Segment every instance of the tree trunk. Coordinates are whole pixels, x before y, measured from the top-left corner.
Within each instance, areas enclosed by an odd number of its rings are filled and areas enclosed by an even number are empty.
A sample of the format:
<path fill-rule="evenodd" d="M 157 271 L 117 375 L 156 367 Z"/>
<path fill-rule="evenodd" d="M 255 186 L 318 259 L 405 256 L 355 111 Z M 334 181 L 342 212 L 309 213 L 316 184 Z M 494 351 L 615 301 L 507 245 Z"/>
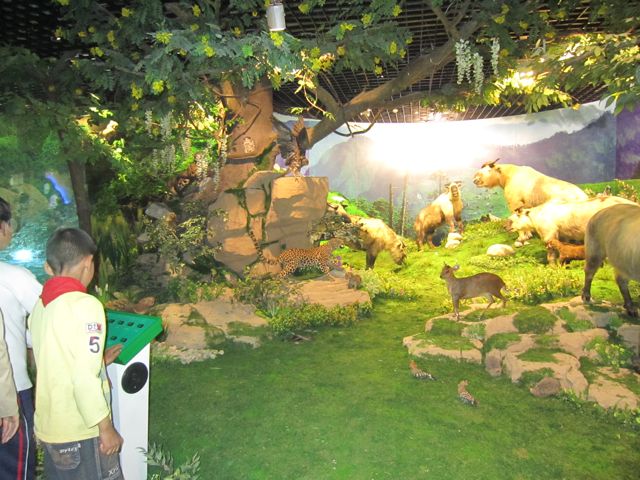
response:
<path fill-rule="evenodd" d="M 80 228 L 85 231 L 90 235 L 92 234 L 91 221 L 91 210 L 86 182 L 86 168 L 85 163 L 77 160 L 72 160 L 67 162 L 70 177 L 76 203 L 76 209 Z"/>

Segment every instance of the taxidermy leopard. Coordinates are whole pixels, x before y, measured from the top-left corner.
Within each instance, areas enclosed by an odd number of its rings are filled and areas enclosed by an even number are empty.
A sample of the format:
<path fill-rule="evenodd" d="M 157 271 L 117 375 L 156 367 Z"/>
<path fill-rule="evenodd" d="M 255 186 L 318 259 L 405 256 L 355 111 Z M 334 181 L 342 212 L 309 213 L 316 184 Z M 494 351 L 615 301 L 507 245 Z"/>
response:
<path fill-rule="evenodd" d="M 332 256 L 332 251 L 342 246 L 342 240 L 335 238 L 331 239 L 325 244 L 319 247 L 305 248 L 292 248 L 284 250 L 275 260 L 269 260 L 264 257 L 262 248 L 255 237 L 252 231 L 248 230 L 248 234 L 254 244 L 258 254 L 258 258 L 261 262 L 272 265 L 278 265 L 282 268 L 278 275 L 283 278 L 293 273 L 298 269 L 303 269 L 313 267 L 320 269 L 325 274 L 329 273 L 331 269 L 336 267 L 336 263 Z"/>

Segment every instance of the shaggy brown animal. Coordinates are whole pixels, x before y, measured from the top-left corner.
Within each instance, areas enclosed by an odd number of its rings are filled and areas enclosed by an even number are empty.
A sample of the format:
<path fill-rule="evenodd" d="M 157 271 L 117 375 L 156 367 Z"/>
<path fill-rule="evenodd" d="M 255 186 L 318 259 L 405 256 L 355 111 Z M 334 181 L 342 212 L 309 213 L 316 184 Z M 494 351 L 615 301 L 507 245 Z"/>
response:
<path fill-rule="evenodd" d="M 547 251 L 553 251 L 557 252 L 557 258 L 560 265 L 568 264 L 573 260 L 580 260 L 585 259 L 585 249 L 584 245 L 580 245 L 564 243 L 556 239 L 551 239 L 546 244 Z"/>

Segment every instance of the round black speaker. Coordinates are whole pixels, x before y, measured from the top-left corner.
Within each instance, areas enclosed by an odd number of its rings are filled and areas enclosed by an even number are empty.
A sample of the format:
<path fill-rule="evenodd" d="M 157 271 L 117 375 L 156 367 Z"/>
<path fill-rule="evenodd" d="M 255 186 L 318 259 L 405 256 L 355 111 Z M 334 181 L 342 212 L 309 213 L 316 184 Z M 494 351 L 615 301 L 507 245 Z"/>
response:
<path fill-rule="evenodd" d="M 140 362 L 136 362 L 127 367 L 122 377 L 121 382 L 122 389 L 127 393 L 132 394 L 136 393 L 142 389 L 146 385 L 149 374 L 148 367 L 144 364 Z"/>

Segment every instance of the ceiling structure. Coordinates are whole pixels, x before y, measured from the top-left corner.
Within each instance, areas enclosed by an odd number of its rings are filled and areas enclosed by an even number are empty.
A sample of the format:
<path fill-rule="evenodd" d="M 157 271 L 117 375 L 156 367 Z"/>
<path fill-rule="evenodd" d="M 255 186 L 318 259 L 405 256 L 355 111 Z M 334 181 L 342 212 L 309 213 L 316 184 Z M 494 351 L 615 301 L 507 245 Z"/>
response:
<path fill-rule="evenodd" d="M 403 4 L 403 11 L 397 21 L 412 32 L 413 43 L 407 47 L 407 56 L 396 67 L 387 67 L 380 76 L 373 73 L 353 71 L 323 75 L 320 83 L 341 102 L 345 103 L 359 93 L 375 87 L 396 76 L 406 64 L 426 50 L 442 44 L 447 41 L 446 33 L 437 18 L 426 5 L 424 0 L 406 0 Z M 0 41 L 6 44 L 28 48 L 41 56 L 58 56 L 66 45 L 54 38 L 53 32 L 60 23 L 58 6 L 53 0 L 0 0 L 0 28 L 3 33 Z M 294 3 L 284 1 L 287 31 L 297 37 L 311 37 L 322 31 L 323 25 L 345 5 L 341 0 L 327 0 L 322 8 L 318 8 L 308 15 L 301 14 Z M 383 110 L 377 118 L 378 122 L 409 123 L 427 121 L 433 118 L 433 113 L 415 101 L 387 110 Z M 470 108 L 464 112 L 448 115 L 451 120 L 467 120 L 500 117 L 525 113 L 521 106 L 483 106 Z M 440 90 L 444 85 L 456 83 L 456 70 L 454 61 L 446 65 L 432 76 L 421 81 L 404 92 L 400 96 L 422 91 L 427 92 Z M 587 30 L 597 30 L 598 26 L 589 23 L 589 12 L 586 5 L 571 12 L 558 26 L 565 33 L 583 32 Z M 287 113 L 291 107 L 307 106 L 304 99 L 295 93 L 297 84 L 284 84 L 279 91 L 274 92 L 274 108 L 281 113 Z M 582 104 L 600 99 L 602 89 L 587 87 L 570 93 Z M 367 123 L 371 120 L 369 112 L 364 112 L 355 120 Z M 104 2 L 118 5 L 123 2 Z"/>

